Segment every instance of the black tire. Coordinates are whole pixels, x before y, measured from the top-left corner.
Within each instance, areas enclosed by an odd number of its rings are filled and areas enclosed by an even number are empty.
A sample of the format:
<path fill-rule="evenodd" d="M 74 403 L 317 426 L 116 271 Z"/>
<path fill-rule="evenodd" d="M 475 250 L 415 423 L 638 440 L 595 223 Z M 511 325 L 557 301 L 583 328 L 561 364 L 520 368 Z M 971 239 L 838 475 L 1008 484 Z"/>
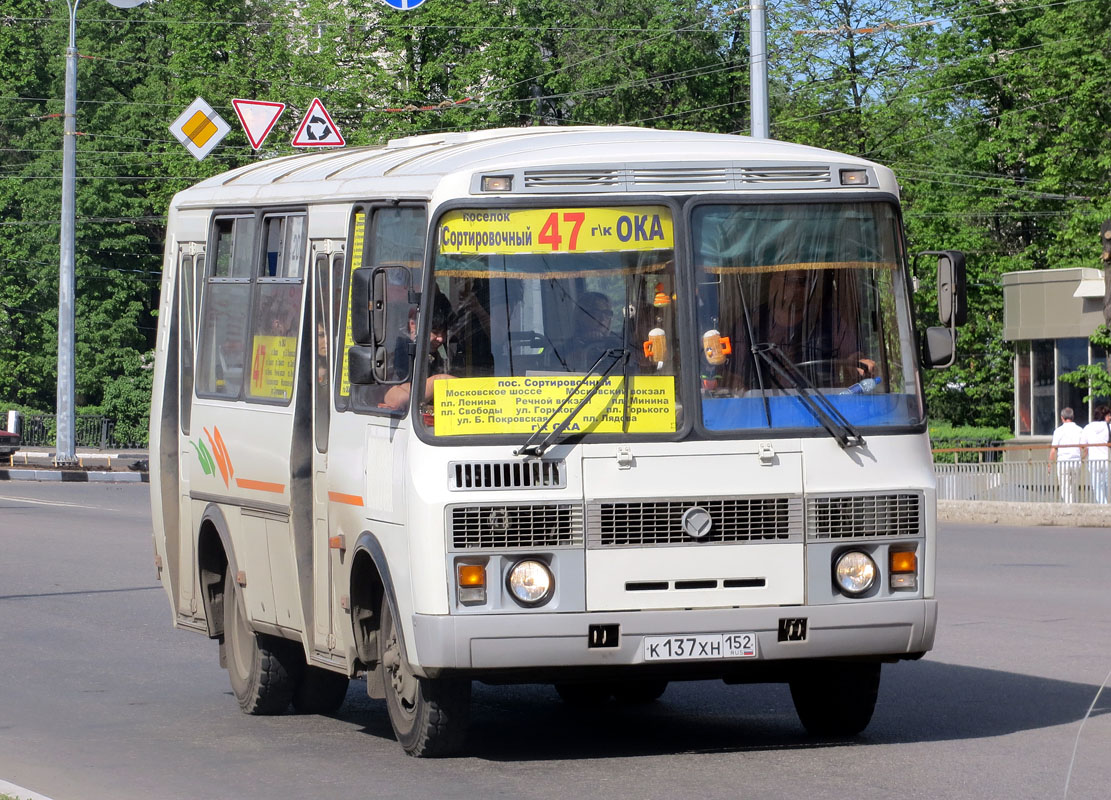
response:
<path fill-rule="evenodd" d="M 618 703 L 629 705 L 642 705 L 652 703 L 659 699 L 668 687 L 668 681 L 664 679 L 646 679 L 642 678 L 622 682 L 613 686 L 613 694 Z"/>
<path fill-rule="evenodd" d="M 820 662 L 801 669 L 790 681 L 791 694 L 798 717 L 809 734 L 816 737 L 841 738 L 854 736 L 866 728 L 874 714 L 880 680 L 881 666 L 880 662 Z"/>
<path fill-rule="evenodd" d="M 455 754 L 461 750 L 465 740 L 469 720 L 471 685 L 470 680 L 422 678 L 414 674 L 402 647 L 388 599 L 383 596 L 378 639 L 379 651 L 378 666 L 385 692 L 385 703 L 395 736 L 407 754 L 416 757 L 441 757 Z"/>
<path fill-rule="evenodd" d="M 346 675 L 307 664 L 292 696 L 292 705 L 297 712 L 305 714 L 332 714 L 339 710 L 345 700 L 350 681 Z"/>
<path fill-rule="evenodd" d="M 249 627 L 242 595 L 229 572 L 225 579 L 223 604 L 225 657 L 232 690 L 243 712 L 253 715 L 277 715 L 285 712 L 290 706 L 301 656 L 286 640 L 256 633 Z"/>
<path fill-rule="evenodd" d="M 570 707 L 581 710 L 588 710 L 600 708 L 608 702 L 613 694 L 613 684 L 604 682 L 590 682 L 586 683 L 558 683 L 553 686 L 564 703 Z"/>

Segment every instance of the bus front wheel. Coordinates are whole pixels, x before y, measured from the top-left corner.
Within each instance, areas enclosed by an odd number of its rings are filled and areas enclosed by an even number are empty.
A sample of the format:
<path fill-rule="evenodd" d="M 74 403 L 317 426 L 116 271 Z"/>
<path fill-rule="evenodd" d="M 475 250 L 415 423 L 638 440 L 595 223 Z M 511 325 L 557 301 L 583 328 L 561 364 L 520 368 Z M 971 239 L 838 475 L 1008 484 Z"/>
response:
<path fill-rule="evenodd" d="M 881 669 L 880 662 L 820 662 L 802 667 L 790 680 L 790 688 L 797 715 L 808 733 L 813 736 L 839 738 L 853 736 L 864 730 L 872 718 L 877 700 Z"/>
<path fill-rule="evenodd" d="M 407 754 L 417 757 L 440 757 L 454 754 L 460 750 L 465 739 L 469 716 L 471 684 L 468 680 L 422 678 L 415 675 L 405 655 L 388 599 L 383 595 L 380 619 L 378 667 L 385 690 L 385 703 L 396 738 Z"/>
<path fill-rule="evenodd" d="M 294 694 L 297 655 L 285 640 L 257 633 L 252 630 L 247 619 L 243 596 L 229 571 L 225 578 L 223 606 L 225 659 L 233 692 L 242 710 L 251 715 L 276 715 L 285 712 Z"/>

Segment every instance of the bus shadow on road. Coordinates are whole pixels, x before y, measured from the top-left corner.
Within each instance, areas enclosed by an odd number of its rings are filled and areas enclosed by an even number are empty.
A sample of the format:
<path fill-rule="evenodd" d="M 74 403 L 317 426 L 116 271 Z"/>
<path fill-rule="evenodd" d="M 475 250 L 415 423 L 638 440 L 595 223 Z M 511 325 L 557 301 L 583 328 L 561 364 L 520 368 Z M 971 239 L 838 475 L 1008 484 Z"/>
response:
<path fill-rule="evenodd" d="M 612 702 L 587 712 L 564 706 L 550 686 L 475 686 L 468 746 L 464 755 L 492 761 L 541 761 L 631 757 L 681 753 L 706 753 L 924 742 L 987 738 L 1082 721 L 1096 695 L 1099 686 L 925 660 L 886 666 L 875 716 L 863 734 L 850 740 L 820 740 L 808 736 L 798 721 L 786 685 L 727 685 L 714 681 L 673 683 L 658 703 L 626 707 Z M 1111 692 L 1104 691 L 1092 712 L 1093 717 L 1111 712 Z M 365 724 L 364 729 L 373 735 L 390 735 L 387 721 L 385 725 Z"/>

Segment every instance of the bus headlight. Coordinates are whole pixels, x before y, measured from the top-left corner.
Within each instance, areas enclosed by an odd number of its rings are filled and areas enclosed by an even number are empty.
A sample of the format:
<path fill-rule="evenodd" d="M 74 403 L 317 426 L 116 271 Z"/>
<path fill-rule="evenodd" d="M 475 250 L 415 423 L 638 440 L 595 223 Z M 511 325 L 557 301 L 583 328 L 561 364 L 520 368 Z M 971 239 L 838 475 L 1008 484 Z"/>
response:
<path fill-rule="evenodd" d="M 517 562 L 510 570 L 507 577 L 507 587 L 510 593 L 517 602 L 525 606 L 536 606 L 541 605 L 550 599 L 554 590 L 554 578 L 551 571 L 547 565 L 540 561 L 532 559 L 528 559 Z"/>
<path fill-rule="evenodd" d="M 861 551 L 854 551 L 844 552 L 836 561 L 834 571 L 835 580 L 841 592 L 849 596 L 858 596 L 868 591 L 875 583 L 878 572 L 875 562 L 869 555 Z"/>

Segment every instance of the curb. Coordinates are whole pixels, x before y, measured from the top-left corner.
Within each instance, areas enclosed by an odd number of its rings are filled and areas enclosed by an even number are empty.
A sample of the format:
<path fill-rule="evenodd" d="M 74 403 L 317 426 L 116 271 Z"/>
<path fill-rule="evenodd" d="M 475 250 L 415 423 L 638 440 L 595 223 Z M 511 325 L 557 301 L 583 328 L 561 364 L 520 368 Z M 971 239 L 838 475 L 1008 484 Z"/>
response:
<path fill-rule="evenodd" d="M 1063 503 L 937 500 L 937 517 L 939 522 L 993 524 L 1020 527 L 1047 526 L 1070 527 L 1098 527 L 1111 528 L 1111 505 L 1085 503 L 1067 504 Z"/>
<path fill-rule="evenodd" d="M 0 480 L 25 481 L 96 483 L 129 483 L 134 482 L 149 483 L 149 472 L 123 472 L 33 469 L 0 469 Z"/>

